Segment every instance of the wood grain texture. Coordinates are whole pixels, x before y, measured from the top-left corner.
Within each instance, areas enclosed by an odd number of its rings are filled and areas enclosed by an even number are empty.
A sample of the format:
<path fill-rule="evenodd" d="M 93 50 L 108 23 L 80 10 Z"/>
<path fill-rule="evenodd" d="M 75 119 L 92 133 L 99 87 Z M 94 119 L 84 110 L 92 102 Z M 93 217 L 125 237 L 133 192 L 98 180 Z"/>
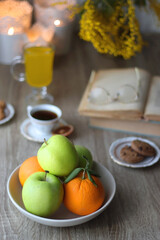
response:
<path fill-rule="evenodd" d="M 23 120 L 27 118 L 26 111 L 25 98 L 31 89 L 26 84 L 17 82 L 11 77 L 8 66 L 0 65 L 0 98 L 12 104 L 15 108 L 16 113 L 13 119 L 0 127 L 0 181 L 1 185 L 0 190 L 0 240 L 36 240 L 47 239 L 68 240 L 75 239 L 79 240 L 83 239 L 100 240 L 104 239 L 111 240 L 115 239 L 118 240 L 160 240 L 160 164 L 159 162 L 153 166 L 145 169 L 131 169 L 120 166 L 113 162 L 109 155 L 109 147 L 112 142 L 119 138 L 129 136 L 128 134 L 118 133 L 107 131 L 93 129 L 88 127 L 88 118 L 80 116 L 77 111 L 79 103 L 88 81 L 92 69 L 98 70 L 105 68 L 140 67 L 150 71 L 154 75 L 160 75 L 160 36 L 151 36 L 145 37 L 149 44 L 143 51 L 131 59 L 126 61 L 121 58 L 116 58 L 109 56 L 102 55 L 96 52 L 90 44 L 82 41 L 75 36 L 71 51 L 67 56 L 60 57 L 56 57 L 54 67 L 54 75 L 52 84 L 49 87 L 49 92 L 53 94 L 55 98 L 55 105 L 58 105 L 63 111 L 63 118 L 69 123 L 74 125 L 75 130 L 70 139 L 76 144 L 84 145 L 90 149 L 94 156 L 94 160 L 103 164 L 113 175 L 116 181 L 117 187 L 115 198 L 105 212 L 96 218 L 84 224 L 78 226 L 65 228 L 56 228 L 41 225 L 30 220 L 23 216 L 12 204 L 7 196 L 6 185 L 8 177 L 13 169 L 23 162 L 27 158 L 36 154 L 41 144 L 26 140 L 20 133 L 20 126 Z M 160 147 L 160 138 L 147 138 L 154 141 Z"/>

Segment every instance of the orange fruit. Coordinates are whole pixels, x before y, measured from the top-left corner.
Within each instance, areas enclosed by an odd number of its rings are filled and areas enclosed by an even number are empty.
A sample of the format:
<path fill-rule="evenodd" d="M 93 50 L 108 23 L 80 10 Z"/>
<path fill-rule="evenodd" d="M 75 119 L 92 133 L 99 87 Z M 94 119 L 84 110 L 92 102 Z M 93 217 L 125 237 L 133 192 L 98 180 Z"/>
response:
<path fill-rule="evenodd" d="M 44 172 L 44 171 L 40 166 L 38 162 L 37 156 L 33 156 L 29 158 L 24 161 L 21 165 L 19 169 L 19 180 L 22 186 L 24 185 L 24 183 L 28 177 L 32 174 L 36 172 Z"/>
<path fill-rule="evenodd" d="M 65 205 L 67 209 L 76 214 L 81 215 L 87 215 L 92 213 L 99 209 L 103 203 L 105 198 L 105 191 L 102 184 L 98 178 L 92 175 L 92 177 L 94 180 L 97 186 L 96 186 L 89 180 L 87 175 L 86 174 L 84 179 L 82 179 L 82 174 L 79 174 L 79 175 L 67 183 L 64 184 L 64 205 Z"/>

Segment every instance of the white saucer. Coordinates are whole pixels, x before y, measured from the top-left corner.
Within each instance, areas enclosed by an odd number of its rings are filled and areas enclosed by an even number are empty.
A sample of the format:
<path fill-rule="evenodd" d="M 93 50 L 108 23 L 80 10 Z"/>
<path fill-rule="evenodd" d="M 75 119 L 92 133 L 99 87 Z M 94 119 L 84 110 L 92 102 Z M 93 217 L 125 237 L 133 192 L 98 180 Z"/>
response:
<path fill-rule="evenodd" d="M 28 118 L 27 119 L 26 118 L 22 124 L 21 123 L 20 130 L 22 135 L 27 139 L 31 141 L 42 143 L 44 142 L 44 137 L 47 141 L 51 136 L 53 136 L 52 132 L 46 135 L 46 134 L 41 133 L 35 129 Z M 57 126 L 58 127 L 60 127 L 62 125 L 67 125 L 67 124 L 62 118 Z"/>
<path fill-rule="evenodd" d="M 5 111 L 4 109 L 5 115 L 6 117 L 4 119 L 0 120 L 0 125 L 1 125 L 7 122 L 14 116 L 15 112 L 14 107 L 10 104 L 6 104 Z"/>
<path fill-rule="evenodd" d="M 120 165 L 127 167 L 135 168 L 139 168 L 146 167 L 150 166 L 154 164 L 158 161 L 159 161 L 160 157 L 160 150 L 158 146 L 153 142 L 149 140 L 143 138 L 137 137 L 128 137 L 126 138 L 122 138 L 115 141 L 111 144 L 109 151 L 111 157 L 113 161 Z M 120 154 L 121 149 L 126 145 L 131 146 L 131 142 L 136 139 L 139 140 L 140 140 L 149 144 L 156 150 L 156 155 L 151 157 L 144 157 L 146 158 L 142 161 L 138 163 L 131 164 L 126 162 L 121 159 Z"/>

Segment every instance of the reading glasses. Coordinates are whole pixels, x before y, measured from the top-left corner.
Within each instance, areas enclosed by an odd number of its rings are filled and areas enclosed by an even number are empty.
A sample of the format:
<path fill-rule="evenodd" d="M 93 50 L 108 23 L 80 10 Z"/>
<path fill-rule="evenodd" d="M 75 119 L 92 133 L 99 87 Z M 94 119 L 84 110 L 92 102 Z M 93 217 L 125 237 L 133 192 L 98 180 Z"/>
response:
<path fill-rule="evenodd" d="M 107 104 L 115 102 L 125 103 L 123 104 L 131 103 L 137 101 L 139 97 L 140 79 L 139 72 L 138 68 L 135 68 L 136 77 L 137 81 L 137 86 L 136 88 L 130 84 L 125 84 L 119 87 L 116 92 L 115 95 L 111 95 L 109 91 L 106 89 L 102 87 L 97 86 L 92 89 L 88 96 L 88 101 L 93 104 L 100 105 Z"/>

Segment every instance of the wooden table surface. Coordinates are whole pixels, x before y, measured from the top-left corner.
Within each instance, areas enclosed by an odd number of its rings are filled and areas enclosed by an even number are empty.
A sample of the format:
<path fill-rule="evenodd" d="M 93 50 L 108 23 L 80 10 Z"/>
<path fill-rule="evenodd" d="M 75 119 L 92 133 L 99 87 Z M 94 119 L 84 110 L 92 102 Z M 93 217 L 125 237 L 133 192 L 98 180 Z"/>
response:
<path fill-rule="evenodd" d="M 80 116 L 77 111 L 78 106 L 92 70 L 115 68 L 132 67 L 137 66 L 150 71 L 152 75 L 160 75 L 160 37 L 156 36 L 149 36 L 145 38 L 148 42 L 148 46 L 144 47 L 143 51 L 128 61 L 118 58 L 98 54 L 89 43 L 84 42 L 75 37 L 71 51 L 67 56 L 56 57 L 54 67 L 54 79 L 52 83 L 49 87 L 49 92 L 54 95 L 55 99 L 54 104 L 59 106 L 63 111 L 63 119 L 69 123 L 74 125 L 75 130 L 70 139 L 76 144 L 83 145 L 90 149 L 93 155 L 95 161 L 102 163 L 112 174 L 115 179 L 117 188 L 115 196 L 108 208 L 100 215 L 96 218 L 86 223 L 72 227 L 61 228 L 51 227 L 39 224 L 30 220 L 21 214 L 13 205 L 9 199 L 6 187 L 7 180 L 11 172 L 26 159 L 31 156 L 36 155 L 37 151 L 41 144 L 27 140 L 20 134 L 20 124 L 27 118 L 25 98 L 30 91 L 30 87 L 23 83 L 16 82 L 11 76 L 9 70 L 9 66 L 0 65 L 0 99 L 3 99 L 14 106 L 16 114 L 12 120 L 5 124 L 0 126 L 0 221 L 0 239 L 15 240 L 32 239 L 36 240 L 45 239 L 75 239 L 79 240 L 84 239 L 105 239 L 128 240 L 132 239 L 147 240 L 160 240 L 160 162 L 151 167 L 142 169 L 133 169 L 120 166 L 113 162 L 109 155 L 109 148 L 111 143 L 119 138 L 126 137 L 131 135 L 124 133 L 117 133 L 109 131 L 93 129 L 88 126 L 88 118 Z M 160 138 L 146 137 L 153 141 L 160 147 Z"/>

